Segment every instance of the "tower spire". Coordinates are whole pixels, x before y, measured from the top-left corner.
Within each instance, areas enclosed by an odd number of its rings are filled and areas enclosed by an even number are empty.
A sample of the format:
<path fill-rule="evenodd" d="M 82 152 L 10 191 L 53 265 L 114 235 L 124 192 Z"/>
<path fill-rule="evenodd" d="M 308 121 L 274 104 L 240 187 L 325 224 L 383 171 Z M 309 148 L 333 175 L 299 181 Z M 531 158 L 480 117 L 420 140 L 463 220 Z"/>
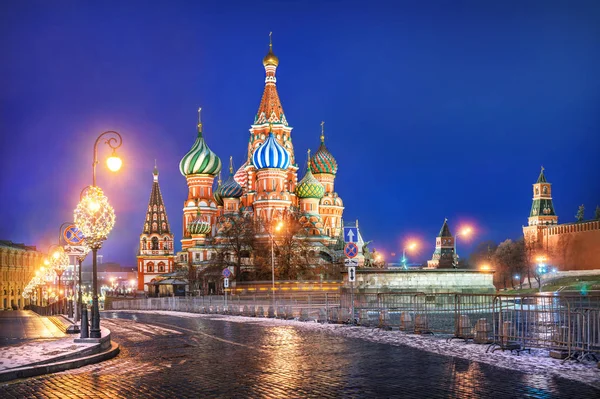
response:
<path fill-rule="evenodd" d="M 153 173 L 155 183 L 156 182 L 158 181 L 158 177 L 159 173 L 157 167 L 157 162 L 155 158 L 155 163 Z"/>
<path fill-rule="evenodd" d="M 321 143 L 324 143 L 324 123 L 326 122 L 322 121 L 321 124 L 321 135 L 320 137 Z"/>
<path fill-rule="evenodd" d="M 233 163 L 232 158 L 234 157 L 230 156 L 230 163 L 229 170 L 231 175 L 233 175 Z"/>
<path fill-rule="evenodd" d="M 202 127 L 201 116 L 201 112 L 202 108 L 200 106 L 198 109 L 198 132 L 201 137 L 202 133 Z"/>

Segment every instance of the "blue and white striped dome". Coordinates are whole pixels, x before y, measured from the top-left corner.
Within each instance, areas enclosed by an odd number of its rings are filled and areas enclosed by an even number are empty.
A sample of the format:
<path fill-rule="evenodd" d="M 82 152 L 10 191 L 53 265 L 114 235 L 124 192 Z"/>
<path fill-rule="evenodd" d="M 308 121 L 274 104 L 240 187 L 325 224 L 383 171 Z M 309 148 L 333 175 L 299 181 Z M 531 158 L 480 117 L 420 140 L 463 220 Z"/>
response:
<path fill-rule="evenodd" d="M 254 152 L 252 156 L 252 162 L 257 169 L 273 168 L 286 169 L 290 166 L 290 156 L 288 152 L 276 139 L 272 132 L 270 132 L 267 138 Z"/>

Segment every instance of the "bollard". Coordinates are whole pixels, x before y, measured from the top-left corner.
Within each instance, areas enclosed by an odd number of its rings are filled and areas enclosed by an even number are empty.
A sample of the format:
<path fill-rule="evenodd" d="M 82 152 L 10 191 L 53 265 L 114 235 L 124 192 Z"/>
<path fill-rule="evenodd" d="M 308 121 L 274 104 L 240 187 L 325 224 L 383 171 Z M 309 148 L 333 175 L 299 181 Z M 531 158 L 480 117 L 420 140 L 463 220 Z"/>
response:
<path fill-rule="evenodd" d="M 471 336 L 471 324 L 468 315 L 461 314 L 459 317 L 457 328 L 455 335 L 458 337 L 466 338 Z"/>
<path fill-rule="evenodd" d="M 402 312 L 400 315 L 400 330 L 403 331 L 408 331 L 412 329 L 412 318 L 409 312 Z"/>
<path fill-rule="evenodd" d="M 88 316 L 87 307 L 83 305 L 81 319 L 80 334 L 80 338 L 89 338 L 89 327 Z"/>
<path fill-rule="evenodd" d="M 486 344 L 491 342 L 489 337 L 490 327 L 488 321 L 484 318 L 480 318 L 475 325 L 475 333 L 474 342 L 478 344 Z"/>
<path fill-rule="evenodd" d="M 415 319 L 415 323 L 414 332 L 417 334 L 426 334 L 431 332 L 428 329 L 427 315 L 423 314 L 416 314 Z"/>
<path fill-rule="evenodd" d="M 501 343 L 504 347 L 508 344 L 511 330 L 512 328 L 512 322 L 510 321 L 504 321 L 502 327 L 501 339 Z"/>

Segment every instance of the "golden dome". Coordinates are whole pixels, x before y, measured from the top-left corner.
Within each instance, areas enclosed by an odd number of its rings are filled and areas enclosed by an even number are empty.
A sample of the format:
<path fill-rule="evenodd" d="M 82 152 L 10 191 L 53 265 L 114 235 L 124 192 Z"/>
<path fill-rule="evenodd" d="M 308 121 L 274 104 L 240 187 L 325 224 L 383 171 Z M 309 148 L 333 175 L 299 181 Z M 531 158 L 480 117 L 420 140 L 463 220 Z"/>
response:
<path fill-rule="evenodd" d="M 267 65 L 272 65 L 277 67 L 279 62 L 278 57 L 273 53 L 272 49 L 272 45 L 270 45 L 269 51 L 267 55 L 263 58 L 263 64 L 266 68 Z"/>
<path fill-rule="evenodd" d="M 269 47 L 269 51 L 267 55 L 263 58 L 263 64 L 266 68 L 267 65 L 272 65 L 276 67 L 277 67 L 279 62 L 278 57 L 273 53 L 272 46 L 272 32 L 270 32 L 269 35 L 269 42 L 270 40 Z"/>

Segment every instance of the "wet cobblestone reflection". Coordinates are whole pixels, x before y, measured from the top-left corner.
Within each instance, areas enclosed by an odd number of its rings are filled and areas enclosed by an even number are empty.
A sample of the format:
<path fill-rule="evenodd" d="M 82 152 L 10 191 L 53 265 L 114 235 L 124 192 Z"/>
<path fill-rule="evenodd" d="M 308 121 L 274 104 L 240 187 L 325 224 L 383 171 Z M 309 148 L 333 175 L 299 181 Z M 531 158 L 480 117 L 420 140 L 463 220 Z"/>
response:
<path fill-rule="evenodd" d="M 474 362 L 429 353 L 412 348 L 386 345 L 335 336 L 322 332 L 287 326 L 277 327 L 246 323 L 235 323 L 204 318 L 190 319 L 150 314 L 106 313 L 103 323 L 113 331 L 114 340 L 121 344 L 122 352 L 118 357 L 107 362 L 57 374 L 16 381 L 0 386 L 0 398 L 52 398 L 57 397 L 106 398 L 301 398 L 511 398 L 598 397 L 600 392 L 589 386 L 568 380 L 531 375 Z"/>

